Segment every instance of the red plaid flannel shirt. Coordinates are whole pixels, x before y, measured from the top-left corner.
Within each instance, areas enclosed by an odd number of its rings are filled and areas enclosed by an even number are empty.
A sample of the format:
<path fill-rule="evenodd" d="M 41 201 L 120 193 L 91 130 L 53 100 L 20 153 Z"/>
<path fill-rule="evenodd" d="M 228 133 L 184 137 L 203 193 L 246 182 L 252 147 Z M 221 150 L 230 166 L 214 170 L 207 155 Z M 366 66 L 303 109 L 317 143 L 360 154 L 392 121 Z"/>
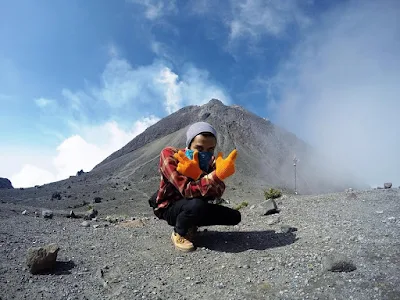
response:
<path fill-rule="evenodd" d="M 185 149 L 179 149 L 171 147 L 167 147 L 162 150 L 160 155 L 159 170 L 161 177 L 161 181 L 156 201 L 157 205 L 156 211 L 161 208 L 165 208 L 170 203 L 185 198 L 189 199 L 192 198 L 202 198 L 208 200 L 216 199 L 221 197 L 225 189 L 225 183 L 216 176 L 215 167 L 215 157 L 210 164 L 210 174 L 204 174 L 196 181 L 183 175 L 176 171 L 176 169 L 179 161 L 172 156 L 180 150 L 185 151 Z"/>

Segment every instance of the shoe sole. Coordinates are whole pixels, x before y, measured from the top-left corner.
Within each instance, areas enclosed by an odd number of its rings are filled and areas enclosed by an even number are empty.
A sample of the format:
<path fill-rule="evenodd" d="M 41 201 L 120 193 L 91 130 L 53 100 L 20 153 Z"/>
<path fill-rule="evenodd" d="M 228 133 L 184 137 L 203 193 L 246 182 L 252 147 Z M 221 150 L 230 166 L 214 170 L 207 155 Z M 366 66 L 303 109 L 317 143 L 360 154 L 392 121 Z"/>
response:
<path fill-rule="evenodd" d="M 192 252 L 196 249 L 195 248 L 187 249 L 180 248 L 176 246 L 175 245 L 175 249 L 182 252 Z"/>

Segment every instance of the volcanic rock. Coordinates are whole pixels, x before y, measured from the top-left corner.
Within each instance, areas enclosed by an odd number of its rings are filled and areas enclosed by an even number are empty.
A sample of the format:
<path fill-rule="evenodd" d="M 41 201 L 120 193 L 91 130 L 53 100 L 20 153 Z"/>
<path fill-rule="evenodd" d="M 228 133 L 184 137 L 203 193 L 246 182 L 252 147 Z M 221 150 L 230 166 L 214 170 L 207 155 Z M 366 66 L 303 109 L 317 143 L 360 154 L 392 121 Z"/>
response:
<path fill-rule="evenodd" d="M 93 208 L 88 211 L 86 213 L 84 217 L 85 220 L 91 220 L 97 216 L 98 215 L 98 211 L 95 209 Z"/>
<path fill-rule="evenodd" d="M 42 213 L 43 218 L 48 219 L 52 219 L 53 217 L 53 212 L 50 210 L 43 210 Z"/>
<path fill-rule="evenodd" d="M 13 188 L 12 184 L 10 180 L 6 178 L 1 178 L 0 176 L 0 189 L 13 189 Z"/>
<path fill-rule="evenodd" d="M 37 247 L 28 249 L 27 258 L 27 264 L 31 273 L 36 274 L 40 273 L 44 271 L 49 271 L 55 267 L 56 263 L 57 255 L 60 248 L 55 244 L 49 244 L 43 247 Z"/>
<path fill-rule="evenodd" d="M 390 182 L 386 182 L 388 183 L 384 183 L 384 188 L 387 189 L 391 188 L 392 187 L 392 183 Z"/>

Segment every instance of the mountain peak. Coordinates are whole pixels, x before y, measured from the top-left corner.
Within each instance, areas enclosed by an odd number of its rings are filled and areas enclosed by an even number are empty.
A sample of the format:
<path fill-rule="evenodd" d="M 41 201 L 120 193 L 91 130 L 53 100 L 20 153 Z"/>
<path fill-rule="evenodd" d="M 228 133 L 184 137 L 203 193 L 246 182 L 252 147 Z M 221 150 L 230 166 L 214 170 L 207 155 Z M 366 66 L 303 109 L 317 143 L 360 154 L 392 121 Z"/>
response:
<path fill-rule="evenodd" d="M 164 118 L 136 137 L 126 145 L 112 154 L 93 169 L 99 174 L 112 174 L 117 177 L 124 178 L 139 185 L 144 184 L 149 180 L 157 186 L 159 156 L 162 149 L 167 146 L 184 147 L 186 138 L 186 128 L 194 122 L 205 121 L 213 125 L 219 135 L 218 150 L 224 153 L 229 153 L 234 148 L 239 149 L 240 153 L 237 162 L 237 172 L 230 184 L 241 184 L 246 188 L 266 186 L 293 189 L 293 154 L 302 159 L 302 165 L 298 169 L 296 182 L 301 188 L 301 193 L 310 193 L 342 190 L 345 186 L 352 185 L 346 176 L 337 176 L 323 165 L 319 163 L 319 157 L 312 148 L 292 134 L 257 115 L 237 105 L 226 106 L 219 99 L 211 99 L 208 103 L 201 106 L 192 106 L 184 108 Z"/>
<path fill-rule="evenodd" d="M 220 99 L 213 98 L 205 105 L 209 106 L 213 106 L 217 105 L 221 106 L 225 106 L 222 101 L 218 100 Z"/>

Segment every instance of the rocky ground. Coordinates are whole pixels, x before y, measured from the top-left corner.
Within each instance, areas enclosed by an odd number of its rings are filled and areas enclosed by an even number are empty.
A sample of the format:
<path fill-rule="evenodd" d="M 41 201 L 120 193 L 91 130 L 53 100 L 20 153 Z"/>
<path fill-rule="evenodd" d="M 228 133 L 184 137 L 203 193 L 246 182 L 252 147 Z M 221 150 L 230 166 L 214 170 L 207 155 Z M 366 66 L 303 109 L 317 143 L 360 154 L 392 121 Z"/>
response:
<path fill-rule="evenodd" d="M 400 299 L 400 189 L 386 189 L 313 196 L 286 196 L 278 200 L 280 213 L 265 216 L 258 200 L 241 209 L 242 221 L 239 226 L 231 227 L 218 226 L 202 228 L 197 238 L 197 251 L 190 253 L 176 252 L 170 240 L 171 228 L 164 222 L 153 217 L 142 196 L 141 209 L 126 210 L 123 217 L 120 211 L 106 210 L 105 197 L 101 203 L 91 203 L 99 212 L 97 219 L 87 221 L 86 227 L 82 226 L 83 219 L 65 218 L 70 208 L 60 205 L 58 200 L 46 201 L 37 194 L 38 200 L 14 201 L 10 192 L 0 193 L 0 299 L 353 299 Z M 32 275 L 26 264 L 27 251 L 31 247 L 43 246 L 55 242 L 60 248 L 55 269 L 47 274 Z M 44 208 L 53 209 L 54 217 L 46 220 L 41 213 Z M 352 272 L 333 272 L 328 270 L 335 267 L 335 261 L 341 262 L 338 267 Z M 83 213 L 89 204 L 76 210 Z M 113 214 L 112 222 L 106 219 L 108 214 Z M 117 216 L 128 221 L 115 222 Z M 231 203 L 239 202 L 239 198 L 231 198 Z M 14 195 L 24 191 L 13 191 Z"/>

